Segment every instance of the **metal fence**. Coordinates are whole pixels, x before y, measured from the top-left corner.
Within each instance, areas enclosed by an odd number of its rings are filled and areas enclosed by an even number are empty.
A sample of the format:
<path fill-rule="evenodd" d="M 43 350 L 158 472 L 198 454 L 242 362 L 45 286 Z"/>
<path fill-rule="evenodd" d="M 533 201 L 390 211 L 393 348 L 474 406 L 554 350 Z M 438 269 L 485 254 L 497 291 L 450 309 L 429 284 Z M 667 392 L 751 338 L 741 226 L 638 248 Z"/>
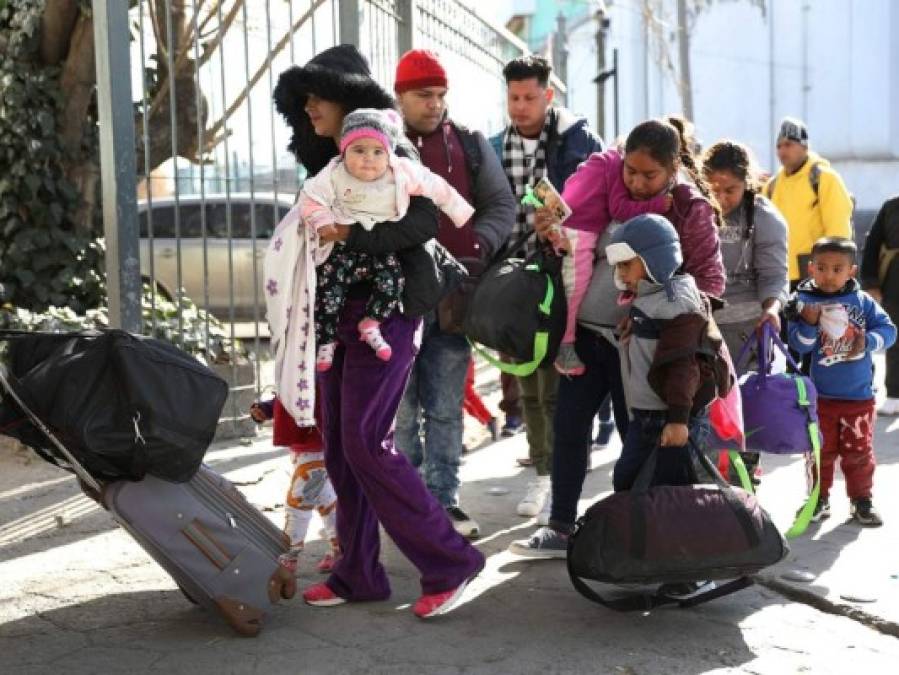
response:
<path fill-rule="evenodd" d="M 527 51 L 525 45 L 503 29 L 492 25 L 458 0 L 138 0 L 93 0 L 97 58 L 103 192 L 111 321 L 132 331 L 164 335 L 221 363 L 235 393 L 227 413 L 236 420 L 243 419 L 247 401 L 270 382 L 261 278 L 262 257 L 272 230 L 290 206 L 304 176 L 286 149 L 290 132 L 274 110 L 270 97 L 278 74 L 293 64 L 301 64 L 323 49 L 339 43 L 355 43 L 369 60 L 374 77 L 390 91 L 398 55 L 415 46 L 438 50 L 450 75 L 450 105 L 455 118 L 491 134 L 502 127 L 506 102 L 501 73 L 504 62 Z M 158 290 L 141 306 L 141 283 Z M 564 85 L 556 79 L 555 86 L 564 94 Z"/>

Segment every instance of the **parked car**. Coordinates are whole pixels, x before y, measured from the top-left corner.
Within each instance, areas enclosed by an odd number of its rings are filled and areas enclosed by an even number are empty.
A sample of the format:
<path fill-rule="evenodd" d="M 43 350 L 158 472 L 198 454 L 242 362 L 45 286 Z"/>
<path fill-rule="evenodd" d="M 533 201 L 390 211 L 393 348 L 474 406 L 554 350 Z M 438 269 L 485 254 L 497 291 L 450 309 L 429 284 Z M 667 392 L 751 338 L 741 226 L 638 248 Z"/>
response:
<path fill-rule="evenodd" d="M 233 271 L 233 305 L 235 318 L 246 320 L 254 317 L 254 305 L 259 304 L 259 318 L 265 315 L 262 269 L 263 258 L 274 228 L 292 206 L 293 202 L 291 195 L 256 194 L 237 193 L 229 196 L 218 194 L 182 196 L 178 199 L 176 233 L 176 202 L 173 196 L 152 198 L 152 210 L 147 200 L 140 200 L 138 205 L 141 271 L 145 278 L 150 278 L 151 242 L 153 262 L 152 276 L 161 292 L 173 298 L 178 285 L 178 258 L 180 249 L 181 285 L 192 300 L 200 307 L 206 307 L 219 319 L 228 320 L 230 316 L 232 279 L 229 269 Z M 252 230 L 255 217 L 255 242 Z M 254 258 L 256 271 L 254 280 Z"/>

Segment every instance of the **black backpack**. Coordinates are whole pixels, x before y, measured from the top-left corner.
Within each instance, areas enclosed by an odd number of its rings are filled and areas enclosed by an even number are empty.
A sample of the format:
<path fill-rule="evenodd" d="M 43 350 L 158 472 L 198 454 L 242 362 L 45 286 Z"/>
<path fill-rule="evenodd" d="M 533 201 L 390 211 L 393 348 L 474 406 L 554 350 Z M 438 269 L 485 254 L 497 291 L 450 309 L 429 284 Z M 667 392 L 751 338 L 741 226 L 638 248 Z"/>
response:
<path fill-rule="evenodd" d="M 228 392 L 227 383 L 194 358 L 169 343 L 116 330 L 62 334 L 13 332 L 0 332 L 0 339 L 9 341 L 8 380 L 18 396 L 57 437 L 94 478 L 102 481 L 139 480 L 148 474 L 176 482 L 188 481 L 196 472 L 212 439 Z M 31 447 L 48 462 L 70 469 L 67 460 L 10 396 L 0 401 L 0 431 Z"/>
<path fill-rule="evenodd" d="M 561 258 L 545 246 L 541 246 L 527 258 L 513 258 L 509 252 L 485 271 L 471 297 L 463 325 L 463 330 L 475 350 L 503 372 L 519 376 L 531 375 L 538 367 L 552 367 L 565 330 L 567 307 L 561 276 Z M 482 344 L 514 359 L 515 363 L 503 363 L 483 349 Z M 517 252 L 534 232 L 530 231 L 521 235 L 506 251 Z"/>

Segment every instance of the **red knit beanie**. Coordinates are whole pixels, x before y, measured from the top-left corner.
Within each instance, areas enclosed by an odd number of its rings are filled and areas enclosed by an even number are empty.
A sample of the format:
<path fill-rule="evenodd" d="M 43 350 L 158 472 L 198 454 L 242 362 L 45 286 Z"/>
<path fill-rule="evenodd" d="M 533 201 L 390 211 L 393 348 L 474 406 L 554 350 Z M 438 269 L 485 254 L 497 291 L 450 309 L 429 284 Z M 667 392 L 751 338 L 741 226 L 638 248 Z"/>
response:
<path fill-rule="evenodd" d="M 448 87 L 446 73 L 436 54 L 427 50 L 410 50 L 403 55 L 397 65 L 394 89 L 397 94 L 412 90 L 435 86 Z"/>

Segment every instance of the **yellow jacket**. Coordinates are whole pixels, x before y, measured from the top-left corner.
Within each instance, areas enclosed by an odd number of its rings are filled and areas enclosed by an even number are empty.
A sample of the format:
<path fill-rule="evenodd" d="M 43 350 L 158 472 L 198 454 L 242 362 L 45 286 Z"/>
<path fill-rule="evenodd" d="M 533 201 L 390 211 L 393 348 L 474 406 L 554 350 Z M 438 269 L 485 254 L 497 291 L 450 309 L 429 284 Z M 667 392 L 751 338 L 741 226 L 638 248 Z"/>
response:
<path fill-rule="evenodd" d="M 788 228 L 788 274 L 791 281 L 803 279 L 807 274 L 805 267 L 800 269 L 799 256 L 808 256 L 816 239 L 827 236 L 852 237 L 851 221 L 853 206 L 851 197 L 842 179 L 830 166 L 829 162 L 813 152 L 809 152 L 807 161 L 795 174 L 787 175 L 782 167 L 768 183 L 765 192 L 787 220 Z M 810 171 L 816 164 L 819 172 L 818 193 L 816 197 L 810 179 Z"/>

